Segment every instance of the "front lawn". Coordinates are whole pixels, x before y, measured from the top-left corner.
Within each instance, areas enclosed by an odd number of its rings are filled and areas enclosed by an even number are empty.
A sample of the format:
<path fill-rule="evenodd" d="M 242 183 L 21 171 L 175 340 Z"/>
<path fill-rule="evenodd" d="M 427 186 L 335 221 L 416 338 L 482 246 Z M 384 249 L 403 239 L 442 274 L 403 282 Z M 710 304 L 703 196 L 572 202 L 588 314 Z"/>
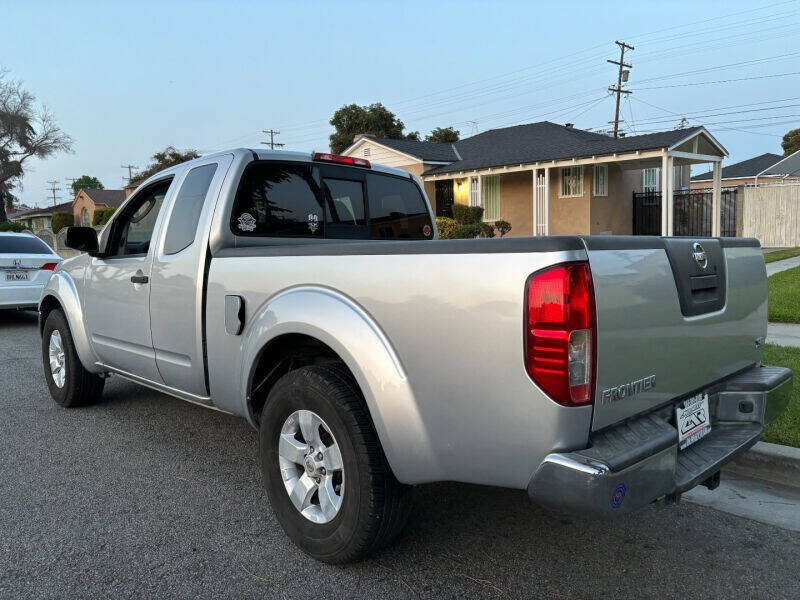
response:
<path fill-rule="evenodd" d="M 795 375 L 791 397 L 787 411 L 780 417 L 766 428 L 762 437 L 763 441 L 796 447 L 800 447 L 800 379 L 800 348 L 779 346 L 768 344 L 765 348 L 763 364 L 773 366 L 784 366 L 792 369 Z"/>
<path fill-rule="evenodd" d="M 768 278 L 769 300 L 769 322 L 800 323 L 800 266 L 774 274 Z"/>
<path fill-rule="evenodd" d="M 800 248 L 796 247 L 794 248 L 790 248 L 769 252 L 764 254 L 764 259 L 765 263 L 768 263 L 780 260 L 791 258 L 800 255 Z"/>

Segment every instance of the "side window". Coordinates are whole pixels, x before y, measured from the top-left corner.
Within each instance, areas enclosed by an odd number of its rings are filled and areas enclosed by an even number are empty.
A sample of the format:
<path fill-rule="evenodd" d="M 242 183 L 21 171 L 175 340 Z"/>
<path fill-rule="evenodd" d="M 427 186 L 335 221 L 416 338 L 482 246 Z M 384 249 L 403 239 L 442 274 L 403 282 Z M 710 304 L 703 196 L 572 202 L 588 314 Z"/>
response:
<path fill-rule="evenodd" d="M 325 223 L 326 237 L 333 238 L 362 238 L 366 236 L 366 221 L 363 182 L 359 181 L 329 178 L 324 178 L 325 198 Z"/>
<path fill-rule="evenodd" d="M 312 178 L 310 168 L 306 165 L 292 165 L 267 163 L 253 165 L 247 169 L 238 188 L 231 217 L 230 227 L 236 235 L 292 237 L 324 237 L 324 214 L 319 187 Z"/>
<path fill-rule="evenodd" d="M 108 256 L 124 256 L 144 254 L 148 252 L 158 215 L 162 207 L 164 198 L 170 186 L 171 180 L 160 182 L 142 191 L 115 223 L 108 246 L 109 250 Z"/>
<path fill-rule="evenodd" d="M 424 199 L 417 186 L 409 179 L 371 174 L 366 177 L 369 205 L 370 229 L 370 237 L 382 239 L 429 239 L 432 231 L 430 217 Z"/>
<path fill-rule="evenodd" d="M 194 241 L 200 217 L 211 182 L 217 169 L 217 163 L 194 168 L 188 173 L 176 197 L 165 236 L 164 253 L 168 255 L 176 254 L 191 245 Z"/>

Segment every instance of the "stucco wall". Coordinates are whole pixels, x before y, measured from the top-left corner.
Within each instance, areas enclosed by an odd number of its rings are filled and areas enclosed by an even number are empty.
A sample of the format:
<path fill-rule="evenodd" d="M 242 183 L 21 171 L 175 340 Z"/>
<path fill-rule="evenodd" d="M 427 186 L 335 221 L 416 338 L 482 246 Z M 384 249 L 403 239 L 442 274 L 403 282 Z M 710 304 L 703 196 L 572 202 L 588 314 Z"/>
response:
<path fill-rule="evenodd" d="M 615 235 L 632 235 L 632 194 L 626 187 L 626 183 L 623 177 L 623 172 L 619 166 L 614 164 L 608 164 L 608 195 L 604 197 L 592 195 L 591 206 L 591 234 L 596 235 L 609 232 Z M 591 176 L 588 184 L 593 185 Z"/>
<path fill-rule="evenodd" d="M 592 169 L 584 166 L 583 171 L 583 195 L 576 197 L 559 197 L 561 189 L 561 169 L 557 168 L 550 171 L 549 230 L 550 235 L 590 234 L 591 230 L 590 213 L 590 198 L 592 178 Z"/>
<path fill-rule="evenodd" d="M 500 218 L 509 222 L 513 226 L 508 236 L 529 236 L 533 234 L 532 174 L 529 170 L 524 172 L 511 173 L 500 176 Z"/>

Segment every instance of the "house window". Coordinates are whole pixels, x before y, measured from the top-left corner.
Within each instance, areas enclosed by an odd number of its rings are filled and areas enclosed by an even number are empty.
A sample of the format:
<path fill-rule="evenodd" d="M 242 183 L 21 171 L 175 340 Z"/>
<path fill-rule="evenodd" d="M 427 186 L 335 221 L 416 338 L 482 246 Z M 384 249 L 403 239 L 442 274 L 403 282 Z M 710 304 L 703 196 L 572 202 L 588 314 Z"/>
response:
<path fill-rule="evenodd" d="M 578 197 L 583 195 L 583 166 L 577 166 L 575 167 L 565 167 L 561 169 L 561 184 L 560 197 Z"/>
<path fill-rule="evenodd" d="M 494 221 L 500 219 L 499 176 L 487 176 L 482 179 L 482 196 L 484 212 L 483 219 L 487 221 Z"/>
<path fill-rule="evenodd" d="M 84 207 L 82 210 L 81 215 L 81 224 L 86 227 L 90 226 L 89 214 L 88 209 Z"/>
<path fill-rule="evenodd" d="M 642 170 L 643 178 L 642 188 L 644 192 L 655 192 L 660 191 L 660 168 L 647 168 Z"/>
<path fill-rule="evenodd" d="M 608 196 L 608 165 L 594 165 L 594 196 Z"/>

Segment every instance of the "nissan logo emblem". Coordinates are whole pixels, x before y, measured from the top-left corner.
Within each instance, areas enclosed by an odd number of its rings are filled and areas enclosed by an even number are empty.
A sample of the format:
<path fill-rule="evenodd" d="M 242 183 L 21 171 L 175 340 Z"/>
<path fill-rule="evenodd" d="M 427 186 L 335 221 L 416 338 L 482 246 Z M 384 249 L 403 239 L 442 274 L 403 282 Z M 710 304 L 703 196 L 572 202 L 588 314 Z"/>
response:
<path fill-rule="evenodd" d="M 707 256 L 706 252 L 700 243 L 696 242 L 692 244 L 692 255 L 694 259 L 698 266 L 702 269 L 706 269 L 708 262 Z"/>

